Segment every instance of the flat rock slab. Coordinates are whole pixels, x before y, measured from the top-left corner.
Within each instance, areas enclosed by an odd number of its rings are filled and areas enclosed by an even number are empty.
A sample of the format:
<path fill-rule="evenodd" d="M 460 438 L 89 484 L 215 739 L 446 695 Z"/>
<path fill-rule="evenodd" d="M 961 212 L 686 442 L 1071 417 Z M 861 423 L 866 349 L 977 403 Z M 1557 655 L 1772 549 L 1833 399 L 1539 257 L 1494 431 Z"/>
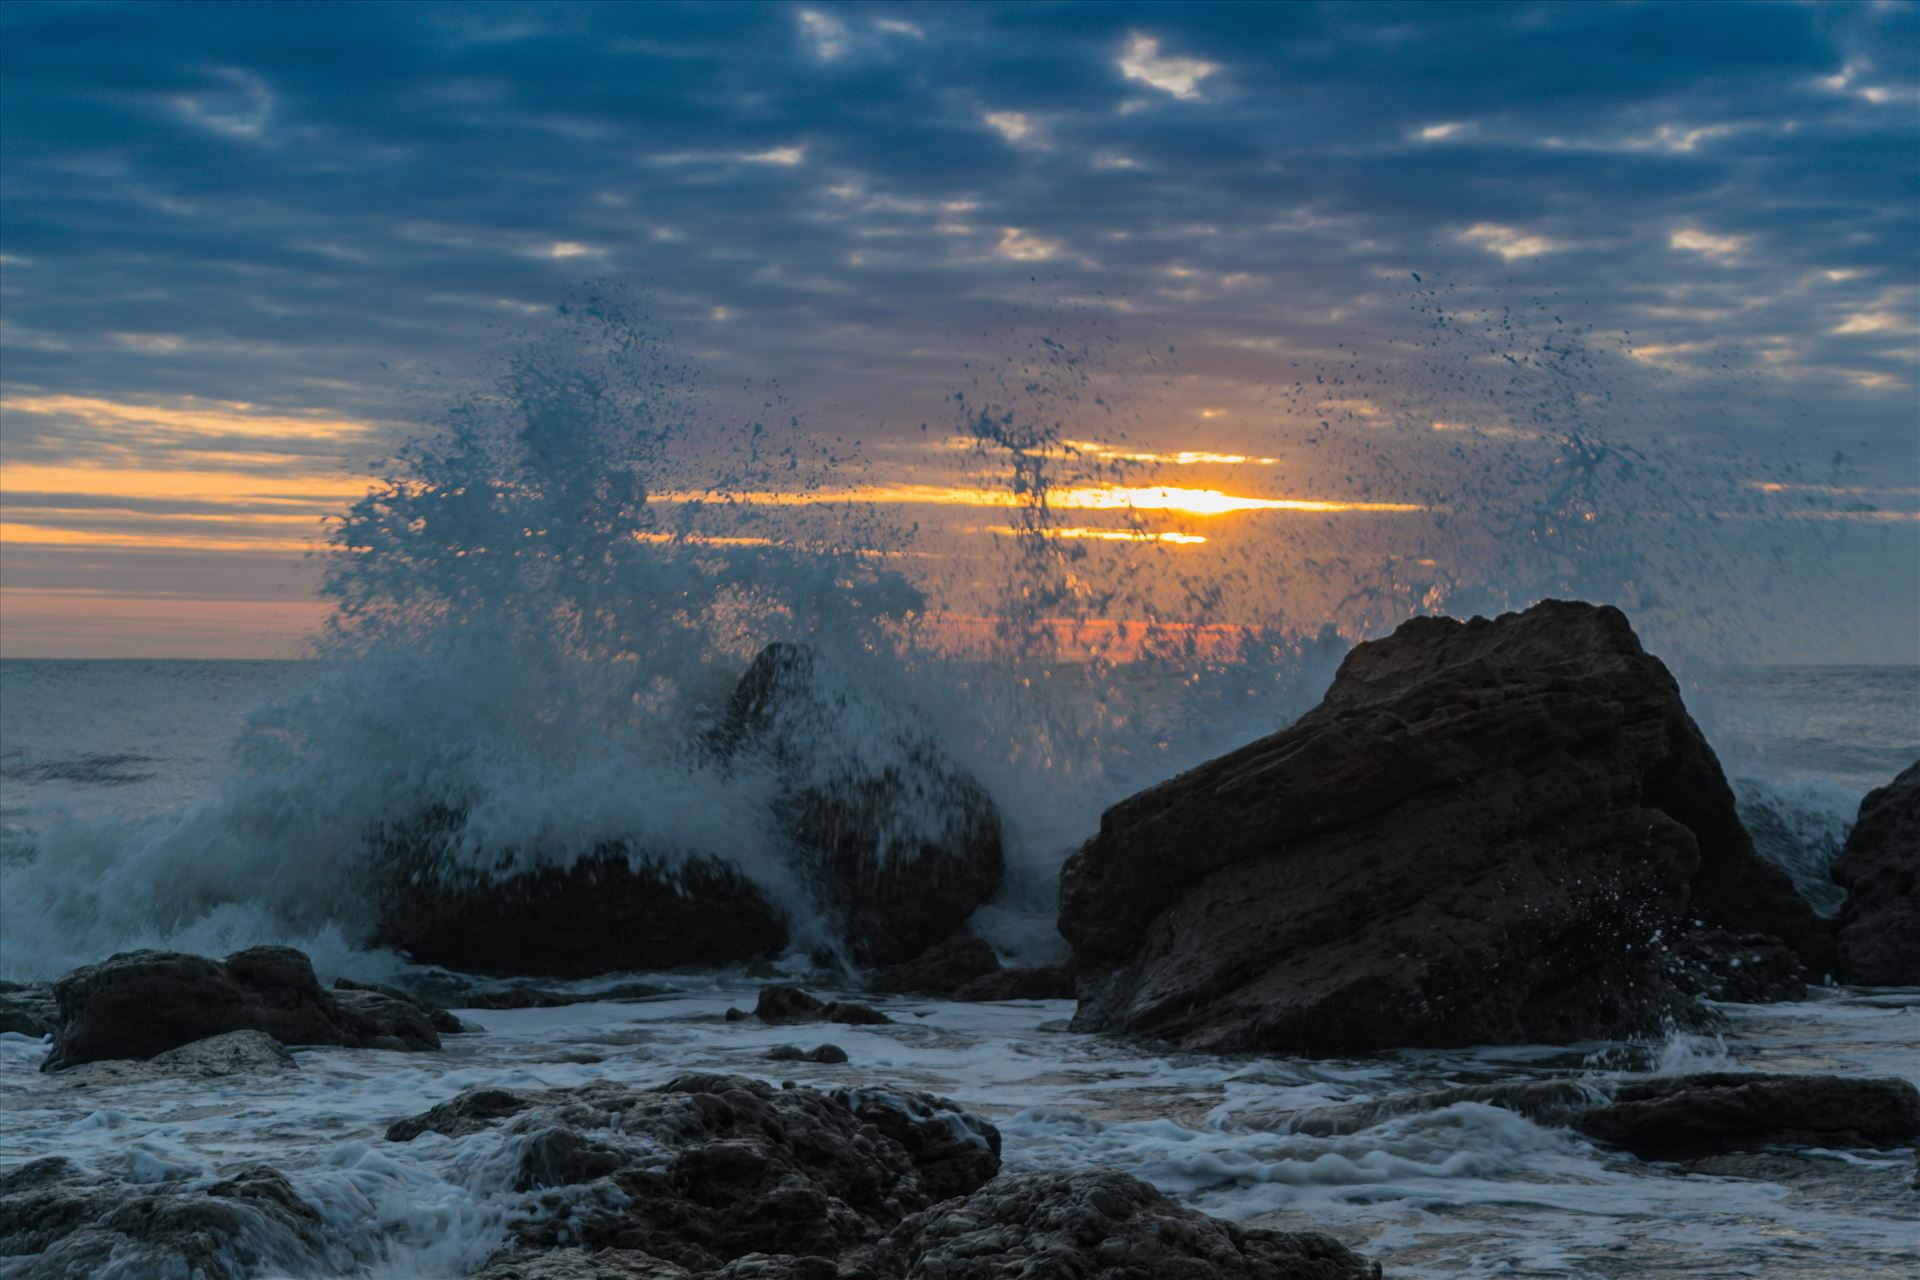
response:
<path fill-rule="evenodd" d="M 1920 1090 L 1902 1079 L 1754 1073 L 1711 1073 L 1630 1080 L 1618 1085 L 1609 1104 L 1575 1111 L 1570 1122 L 1578 1131 L 1599 1141 L 1650 1157 L 1695 1156 L 1776 1146 L 1884 1148 L 1912 1145 L 1920 1135 Z"/>

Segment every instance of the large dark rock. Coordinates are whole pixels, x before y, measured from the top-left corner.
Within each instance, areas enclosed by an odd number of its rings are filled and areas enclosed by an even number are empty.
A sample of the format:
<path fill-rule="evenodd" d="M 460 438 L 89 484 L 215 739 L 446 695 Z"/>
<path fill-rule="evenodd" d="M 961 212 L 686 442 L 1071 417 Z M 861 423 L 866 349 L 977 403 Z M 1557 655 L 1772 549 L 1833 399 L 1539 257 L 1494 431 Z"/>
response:
<path fill-rule="evenodd" d="M 189 1043 L 233 1031 L 258 1030 L 287 1045 L 328 1045 L 405 1050 L 439 1049 L 440 1042 L 431 1016 L 415 1004 L 369 992 L 346 993 L 356 997 L 347 1003 L 321 988 L 305 955 L 286 947 L 258 947 L 234 953 L 223 962 L 189 954 L 155 951 L 124 953 L 67 974 L 53 985 L 61 1019 L 43 1070 L 51 1071 L 99 1059 L 148 1058 Z"/>
<path fill-rule="evenodd" d="M 1647 1156 L 1699 1155 L 1779 1145 L 1888 1148 L 1912 1145 L 1920 1135 L 1920 1089 L 1902 1079 L 1753 1073 L 1707 1073 L 1628 1080 L 1616 1086 L 1609 1104 L 1574 1111 L 1572 1126 L 1594 1139 Z"/>
<path fill-rule="evenodd" d="M 785 923 L 763 893 L 734 866 L 713 855 L 671 859 L 635 853 L 620 841 L 608 841 L 569 866 L 509 874 L 515 860 L 511 850 L 498 855 L 499 873 L 483 872 L 453 854 L 462 816 L 452 809 L 435 809 L 417 820 L 385 831 L 376 840 L 376 857 L 386 873 L 376 940 L 420 961 L 483 974 L 588 977 L 611 972 L 727 964 L 780 953 L 789 941 Z"/>
<path fill-rule="evenodd" d="M 53 1034 L 59 1018 L 58 1007 L 50 983 L 26 983 L 0 982 L 0 1033 L 14 1033 L 39 1038 Z"/>
<path fill-rule="evenodd" d="M 1069 939 L 1081 998 L 1075 1028 L 1158 1035 L 1198 1049 L 1327 1052 L 1498 1042 L 1559 1042 L 1642 1033 L 1697 1018 L 1699 955 L 1680 962 L 1676 946 L 1703 928 L 1776 939 L 1815 980 L 1833 967 L 1827 931 L 1782 873 L 1756 856 L 1722 772 L 1663 664 L 1644 651 L 1624 616 L 1610 607 L 1552 601 L 1492 621 L 1421 618 L 1350 652 L 1322 703 L 1293 726 L 1116 805 L 1062 871 L 1061 932 Z"/>
<path fill-rule="evenodd" d="M 950 1199 L 907 1220 L 887 1238 L 875 1269 L 883 1275 L 940 1277 L 944 1280 L 996 1280 L 1013 1275 L 1026 1280 L 1302 1280 L 1378 1280 L 1382 1269 L 1327 1235 L 1239 1227 L 1178 1205 L 1150 1185 L 1116 1169 L 1096 1169 L 1070 1173 L 1033 1173 L 1000 1177 L 967 1197 Z"/>
<path fill-rule="evenodd" d="M 1858 817 L 1830 873 L 1848 892 L 1837 923 L 1841 974 L 1845 981 L 1868 985 L 1920 985 L 1920 762 L 1915 762 L 1887 786 L 1871 791 L 1863 800 Z"/>
<path fill-rule="evenodd" d="M 192 1277 L 196 1280 L 237 1280 L 261 1274 L 318 1274 L 316 1267 L 338 1273 L 347 1259 L 328 1256 L 319 1213 L 300 1198 L 282 1175 L 266 1166 L 251 1167 L 221 1180 L 191 1187 L 131 1183 L 83 1170 L 66 1159 L 53 1156 L 0 1172 L 0 1271 L 48 1280 L 91 1280 L 102 1275 Z"/>
<path fill-rule="evenodd" d="M 429 1131 L 458 1136 L 500 1125 L 514 1141 L 513 1183 L 519 1191 L 556 1191 L 535 1203 L 513 1227 L 523 1250 L 564 1246 L 634 1251 L 704 1275 L 752 1254 L 833 1259 L 873 1242 L 907 1216 L 943 1197 L 974 1191 L 999 1170 L 999 1134 L 992 1126 L 935 1097 L 908 1091 L 780 1089 L 740 1077 L 692 1075 L 649 1090 L 605 1082 L 544 1093 L 474 1090 L 388 1129 L 389 1139 L 404 1142 Z"/>
<path fill-rule="evenodd" d="M 823 1001 L 800 989 L 789 985 L 773 984 L 760 988 L 753 1015 L 766 1023 L 778 1025 L 817 1022 L 827 1022 L 851 1025 L 883 1025 L 892 1021 L 888 1016 L 866 1005 L 847 1002 Z"/>
<path fill-rule="evenodd" d="M 869 990 L 887 994 L 951 995 L 969 982 L 1001 971 L 1000 959 L 991 944 L 973 935 L 960 933 L 934 945 L 914 959 L 878 970 L 869 976 L 866 984 Z"/>
<path fill-rule="evenodd" d="M 733 694 L 718 746 L 727 759 L 768 763 L 780 780 L 779 814 L 822 898 L 844 918 L 846 943 L 858 959 L 880 966 L 909 960 L 958 929 L 998 888 L 1004 872 L 1003 836 L 998 810 L 980 783 L 955 764 L 906 708 L 883 706 L 846 682 L 830 681 L 812 651 L 799 645 L 771 644 L 758 654 Z"/>

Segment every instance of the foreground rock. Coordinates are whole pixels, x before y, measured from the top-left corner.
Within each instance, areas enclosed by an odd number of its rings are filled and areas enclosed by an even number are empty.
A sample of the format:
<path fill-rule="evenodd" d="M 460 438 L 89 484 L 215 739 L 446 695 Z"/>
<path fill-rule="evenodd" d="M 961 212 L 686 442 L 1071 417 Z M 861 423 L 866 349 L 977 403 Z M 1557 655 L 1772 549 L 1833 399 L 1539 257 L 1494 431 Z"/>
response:
<path fill-rule="evenodd" d="M 778 1025 L 818 1022 L 827 1022 L 851 1025 L 884 1025 L 893 1021 L 886 1015 L 864 1004 L 840 1002 L 824 1002 L 799 988 L 783 985 L 768 985 L 759 990 L 754 1016 L 769 1024 Z"/>
<path fill-rule="evenodd" d="M 52 1071 L 96 1060 L 122 1058 L 145 1059 L 190 1043 L 236 1031 L 260 1031 L 284 1045 L 332 1045 L 414 1051 L 440 1048 L 434 1017 L 421 1002 L 368 990 L 332 993 L 321 988 L 305 955 L 285 947 L 259 947 L 233 953 L 222 962 L 183 953 L 143 951 L 122 954 L 65 975 L 53 987 L 60 1021 L 42 1070 Z"/>
<path fill-rule="evenodd" d="M 44 1280 L 89 1280 L 101 1276 L 177 1276 L 205 1280 L 236 1280 L 262 1274 L 313 1274 L 315 1259 L 325 1259 L 338 1274 L 352 1266 L 352 1259 L 330 1255 L 318 1212 L 299 1197 L 281 1173 L 260 1165 L 220 1180 L 191 1185 L 129 1183 L 81 1169 L 63 1157 L 36 1160 L 0 1173 L 0 1270 Z M 13 1272 L 5 1264 L 24 1259 L 26 1270 Z"/>
<path fill-rule="evenodd" d="M 1920 762 L 1916 762 L 1887 786 L 1872 791 L 1863 799 L 1858 818 L 1830 872 L 1835 880 L 1848 892 L 1837 923 L 1842 979 L 1863 985 L 1920 985 Z"/>
<path fill-rule="evenodd" d="M 388 1138 L 405 1142 L 431 1131 L 455 1137 L 499 1125 L 514 1141 L 508 1145 L 510 1186 L 543 1194 L 514 1229 L 522 1248 L 582 1247 L 636 1251 L 703 1275 L 753 1253 L 832 1259 L 873 1242 L 907 1216 L 940 1200 L 974 1191 L 998 1173 L 999 1131 L 939 1098 L 903 1090 L 781 1089 L 740 1077 L 691 1075 L 651 1090 L 606 1083 L 540 1094 L 476 1089 L 389 1129 Z"/>
<path fill-rule="evenodd" d="M 1118 1170 L 1098 1169 L 1081 1172 L 1003 1176 L 968 1197 L 952 1199 L 909 1219 L 884 1242 L 876 1272 L 884 1275 L 941 1277 L 945 1280 L 997 1280 L 1005 1276 L 1131 1280 L 1379 1280 L 1381 1268 L 1327 1235 L 1242 1228 L 1178 1205 L 1150 1185 Z"/>
<path fill-rule="evenodd" d="M 381 902 L 377 940 L 416 959 L 473 973 L 578 978 L 619 971 L 724 965 L 780 953 L 789 942 L 785 923 L 757 886 L 726 861 L 711 856 L 669 859 L 637 852 L 616 840 L 601 845 L 592 855 L 565 867 L 509 876 L 474 867 L 452 853 L 462 816 L 444 808 L 380 836 L 378 857 L 391 871 Z M 511 850 L 498 858 L 502 868 L 513 865 Z"/>
<path fill-rule="evenodd" d="M 780 780 L 779 814 L 822 898 L 843 915 L 848 947 L 863 961 L 883 966 L 910 960 L 955 932 L 998 888 L 1005 870 L 1000 814 L 983 787 L 953 761 L 907 708 L 881 704 L 850 680 L 835 681 L 812 651 L 799 645 L 771 644 L 758 654 L 734 692 L 718 746 L 729 761 L 764 763 Z"/>
<path fill-rule="evenodd" d="M 1081 1000 L 1074 1029 L 1157 1035 L 1196 1049 L 1328 1053 L 1422 1046 L 1569 1041 L 1644 1033 L 1701 1017 L 1695 1000 L 1720 964 L 1685 944 L 1703 928 L 1784 948 L 1797 971 L 1774 994 L 1832 969 L 1828 933 L 1781 872 L 1757 858 L 1715 757 L 1686 711 L 1674 680 L 1615 609 L 1552 601 L 1492 621 L 1421 618 L 1350 652 L 1322 703 L 1293 726 L 1123 802 L 1104 814 L 1100 831 L 1063 868 L 1060 929 L 1072 945 Z"/>
<path fill-rule="evenodd" d="M 1696 1156 L 1782 1145 L 1848 1148 L 1886 1148 L 1912 1145 L 1920 1135 L 1920 1091 L 1903 1079 L 1746 1073 L 1709 1073 L 1633 1080 L 1620 1084 L 1608 1105 L 1575 1111 L 1572 1126 L 1591 1138 L 1649 1157 Z"/>

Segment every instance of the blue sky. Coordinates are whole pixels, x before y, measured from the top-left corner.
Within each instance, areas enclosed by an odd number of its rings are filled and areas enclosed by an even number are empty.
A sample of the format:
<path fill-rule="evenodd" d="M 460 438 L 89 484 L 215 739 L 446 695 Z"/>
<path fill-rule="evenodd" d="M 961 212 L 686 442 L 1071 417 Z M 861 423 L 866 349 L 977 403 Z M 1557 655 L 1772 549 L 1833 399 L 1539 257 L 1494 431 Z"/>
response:
<path fill-rule="evenodd" d="M 312 569 L 297 544 L 354 493 L 361 467 L 587 278 L 621 278 L 679 350 L 719 385 L 774 380 L 814 435 L 858 434 L 884 472 L 987 364 L 1049 330 L 1117 350 L 1133 449 L 1291 458 L 1289 432 L 1336 400 L 1421 420 L 1479 394 L 1475 440 L 1500 449 L 1496 381 L 1457 386 L 1437 324 L 1487 331 L 1501 312 L 1523 317 L 1516 345 L 1538 353 L 1569 333 L 1594 354 L 1581 385 L 1651 409 L 1636 425 L 1779 494 L 1816 473 L 1832 502 L 1817 521 L 1771 523 L 1748 542 L 1815 536 L 1861 602 L 1858 655 L 1897 654 L 1920 595 L 1916 373 L 1920 307 L 1920 7 L 1912 4 L 978 5 L 137 5 L 15 3 L 0 10 L 0 307 L 3 314 L 7 652 L 283 652 L 311 617 Z M 1204 485 L 1260 494 L 1433 502 L 1400 467 L 1352 478 L 1379 438 L 1330 465 L 1205 473 Z M 1286 390 L 1358 351 L 1377 373 L 1365 398 Z"/>

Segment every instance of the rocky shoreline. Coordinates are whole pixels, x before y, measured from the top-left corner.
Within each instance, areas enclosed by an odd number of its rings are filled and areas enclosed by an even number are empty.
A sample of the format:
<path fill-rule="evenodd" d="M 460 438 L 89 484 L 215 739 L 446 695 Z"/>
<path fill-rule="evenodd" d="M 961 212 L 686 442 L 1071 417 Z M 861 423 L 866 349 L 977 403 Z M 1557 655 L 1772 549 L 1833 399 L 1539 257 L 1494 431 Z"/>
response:
<path fill-rule="evenodd" d="M 1712 1001 L 1796 1001 L 1824 982 L 1920 987 L 1920 763 L 1868 797 L 1832 873 L 1848 895 L 1837 920 L 1822 920 L 1753 848 L 1720 767 L 1669 674 L 1615 609 L 1552 601 L 1494 620 L 1419 619 L 1351 652 L 1320 706 L 1292 726 L 1116 805 L 1062 871 L 1060 927 L 1073 952 L 1064 968 L 1011 969 L 963 923 L 998 886 L 1004 863 L 992 800 L 930 743 L 901 728 L 897 766 L 872 774 L 801 767 L 813 722 L 848 711 L 823 698 L 805 650 L 768 649 L 748 672 L 710 749 L 784 787 L 798 865 L 846 925 L 873 1004 L 769 980 L 721 1018 L 806 1038 L 768 1046 L 761 1060 L 838 1073 L 830 1087 L 706 1071 L 544 1088 L 470 1086 L 358 1143 L 385 1150 L 471 1140 L 489 1144 L 488 1185 L 519 1197 L 507 1240 L 471 1274 L 489 1280 L 1058 1276 L 1378 1277 L 1380 1265 L 1327 1233 L 1244 1226 L 1199 1212 L 1117 1168 L 1003 1171 L 1001 1132 L 988 1117 L 863 1062 L 821 1033 L 903 1033 L 901 997 L 990 1002 L 1075 999 L 1072 1029 L 1192 1053 L 1319 1056 L 1632 1039 L 1713 1022 Z M 46 984 L 0 984 L 0 1031 L 49 1041 L 42 1069 L 69 1091 L 147 1080 L 248 1081 L 301 1070 L 292 1046 L 442 1058 L 480 1031 L 463 1014 L 669 998 L 672 980 L 587 991 L 441 977 L 416 989 L 344 980 L 323 988 L 307 956 L 286 947 L 253 947 L 219 959 L 154 950 L 120 954 Z M 1920 1093 L 1910 1081 L 1851 1072 L 1573 1072 L 1552 1080 L 1476 1083 L 1274 1111 L 1264 1123 L 1300 1135 L 1358 1133 L 1394 1118 L 1489 1107 L 1634 1158 L 1736 1177 L 1798 1150 L 1900 1150 L 1920 1141 Z M 433 820 L 399 832 L 383 937 L 423 959 L 467 959 L 492 940 L 494 962 L 467 968 L 531 979 L 764 960 L 788 935 L 756 887 L 697 861 L 668 865 L 610 844 L 598 870 L 450 882 L 434 871 Z M 343 1274 L 361 1267 L 284 1170 L 256 1162 L 189 1185 L 90 1168 L 56 1154 L 0 1169 L 0 1276 Z M 931 795 L 936 820 L 912 827 L 918 857 L 898 853 L 902 811 Z M 544 940 L 537 930 L 577 919 L 572 936 Z"/>

